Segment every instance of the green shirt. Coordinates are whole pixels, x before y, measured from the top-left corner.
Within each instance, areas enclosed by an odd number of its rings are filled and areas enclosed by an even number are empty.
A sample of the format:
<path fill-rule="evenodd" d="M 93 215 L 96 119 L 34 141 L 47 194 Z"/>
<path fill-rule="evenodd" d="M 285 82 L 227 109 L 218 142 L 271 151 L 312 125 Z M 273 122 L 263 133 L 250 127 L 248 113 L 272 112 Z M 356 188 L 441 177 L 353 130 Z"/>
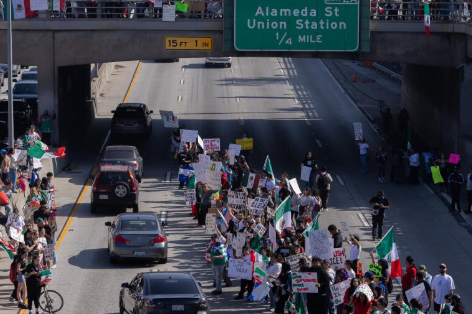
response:
<path fill-rule="evenodd" d="M 411 312 L 410 307 L 405 303 L 404 303 L 399 307 L 403 309 L 404 309 L 404 310 L 406 314 L 410 314 Z"/>
<path fill-rule="evenodd" d="M 227 257 L 226 256 L 226 249 L 223 245 L 218 243 L 218 245 L 213 246 L 210 251 L 210 255 L 211 257 L 218 256 L 223 256 L 223 258 L 219 258 L 211 259 L 212 265 L 218 266 L 220 265 L 224 265 L 226 262 Z"/>

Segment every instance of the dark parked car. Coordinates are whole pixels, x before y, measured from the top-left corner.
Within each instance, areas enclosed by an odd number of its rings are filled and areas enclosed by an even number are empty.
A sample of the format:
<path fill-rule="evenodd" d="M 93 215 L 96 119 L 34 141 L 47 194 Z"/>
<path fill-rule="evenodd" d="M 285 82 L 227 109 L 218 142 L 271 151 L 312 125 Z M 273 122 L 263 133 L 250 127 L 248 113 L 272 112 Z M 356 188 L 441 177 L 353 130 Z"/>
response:
<path fill-rule="evenodd" d="M 116 137 L 118 135 L 142 135 L 149 137 L 152 132 L 152 119 L 151 115 L 153 111 L 148 109 L 147 105 L 140 103 L 128 103 L 124 104 L 122 103 L 117 106 L 116 110 L 112 110 L 113 116 L 111 124 L 111 133 L 112 137 Z"/>
<path fill-rule="evenodd" d="M 14 123 L 15 134 L 23 134 L 24 130 L 32 124 L 32 110 L 26 100 L 22 99 L 13 99 Z M 0 100 L 0 121 L 8 122 L 8 99 Z"/>
<path fill-rule="evenodd" d="M 105 225 L 108 226 L 108 246 L 110 263 L 115 263 L 123 258 L 128 259 L 144 259 L 166 263 L 168 255 L 168 244 L 165 232 L 161 226 L 161 222 L 155 212 L 146 212 L 142 213 L 127 213 L 118 215 L 113 222 L 106 222 Z"/>
<path fill-rule="evenodd" d="M 133 170 L 127 165 L 100 165 L 100 169 L 93 182 L 91 197 L 91 212 L 96 213 L 99 206 L 125 208 L 133 208 L 133 212 L 135 213 L 139 212 L 139 197 L 138 182 Z"/>
<path fill-rule="evenodd" d="M 140 155 L 136 147 L 132 146 L 117 145 L 115 146 L 108 146 L 105 151 L 104 155 L 100 163 L 100 164 L 104 165 L 109 164 L 114 164 L 129 165 L 135 173 L 139 183 L 141 181 L 143 174 L 143 159 Z"/>
<path fill-rule="evenodd" d="M 30 106 L 32 110 L 33 114 L 33 120 L 37 122 L 38 116 L 38 93 L 37 95 L 38 82 L 31 80 L 27 80 L 23 81 L 20 81 L 15 84 L 12 91 L 14 99 L 25 99 Z"/>
<path fill-rule="evenodd" d="M 1 68 L 0 69 L 0 86 L 4 86 L 5 76 L 5 74 Z"/>
<path fill-rule="evenodd" d="M 168 272 L 145 272 L 139 274 L 132 279 L 130 283 L 123 283 L 120 293 L 119 302 L 120 313 L 147 314 L 167 313 L 186 314 L 210 314 L 210 307 L 206 298 L 199 284 L 192 275 L 186 273 Z"/>
<path fill-rule="evenodd" d="M 38 72 L 34 71 L 26 71 L 21 74 L 20 79 L 22 81 L 26 80 L 30 80 L 37 81 L 38 79 Z"/>

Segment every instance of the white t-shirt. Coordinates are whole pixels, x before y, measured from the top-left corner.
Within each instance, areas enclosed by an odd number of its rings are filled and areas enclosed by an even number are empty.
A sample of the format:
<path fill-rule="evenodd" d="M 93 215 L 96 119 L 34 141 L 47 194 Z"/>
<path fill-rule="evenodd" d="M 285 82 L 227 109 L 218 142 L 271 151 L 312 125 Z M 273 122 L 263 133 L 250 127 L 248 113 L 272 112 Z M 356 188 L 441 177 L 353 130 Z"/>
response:
<path fill-rule="evenodd" d="M 354 244 L 350 244 L 350 248 L 349 259 L 352 261 L 358 259 L 359 259 L 360 255 L 361 247 L 360 245 L 359 248 L 355 245 Z"/>
<path fill-rule="evenodd" d="M 266 187 L 268 191 L 269 192 L 275 189 L 275 185 L 274 182 L 268 179 L 264 179 L 262 185 L 262 187 Z"/>
<path fill-rule="evenodd" d="M 360 155 L 368 154 L 367 153 L 367 149 L 368 151 L 369 145 L 366 143 L 358 143 L 358 144 L 360 151 Z"/>
<path fill-rule="evenodd" d="M 452 291 L 450 290 L 455 290 L 455 288 L 454 281 L 452 277 L 446 274 L 444 276 L 442 275 L 438 275 L 434 276 L 434 277 L 431 284 L 431 288 L 434 292 L 435 290 L 435 295 L 434 302 L 438 304 L 442 304 L 445 303 L 444 299 L 445 295 L 450 293 Z"/>
<path fill-rule="evenodd" d="M 419 154 L 415 153 L 410 156 L 410 166 L 419 167 L 420 165 L 420 161 Z"/>
<path fill-rule="evenodd" d="M 281 271 L 282 265 L 282 264 L 277 262 L 272 265 L 269 265 L 266 270 L 267 271 L 267 275 L 274 276 L 274 277 L 278 277 Z M 270 283 L 271 282 L 276 280 L 272 278 L 269 278 Z"/>
<path fill-rule="evenodd" d="M 299 205 L 302 206 L 309 206 L 311 201 L 312 201 L 312 197 L 310 196 L 306 196 L 304 195 L 299 198 Z"/>
<path fill-rule="evenodd" d="M 353 269 L 349 269 L 351 270 L 347 271 L 348 273 L 348 278 L 351 279 L 356 277 L 356 274 Z"/>

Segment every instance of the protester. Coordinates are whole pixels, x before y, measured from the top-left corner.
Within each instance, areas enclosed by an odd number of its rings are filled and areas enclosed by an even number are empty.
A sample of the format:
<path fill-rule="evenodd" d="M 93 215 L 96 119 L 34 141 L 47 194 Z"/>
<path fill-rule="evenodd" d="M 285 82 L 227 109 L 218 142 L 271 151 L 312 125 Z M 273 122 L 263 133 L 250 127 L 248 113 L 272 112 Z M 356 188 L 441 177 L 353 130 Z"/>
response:
<path fill-rule="evenodd" d="M 419 177 L 420 157 L 419 155 L 415 150 L 411 149 L 410 150 L 409 162 L 410 172 L 409 179 L 411 184 L 418 184 L 419 182 Z"/>
<path fill-rule="evenodd" d="M 5 149 L 1 149 L 0 152 L 1 158 L 2 156 L 2 161 L 0 166 L 1 174 L 1 181 L 2 181 L 4 185 L 9 178 L 11 163 L 10 157 L 7 154 L 7 150 Z"/>
<path fill-rule="evenodd" d="M 218 235 L 214 234 L 211 236 L 212 242 L 212 246 L 210 250 L 212 269 L 215 280 L 216 285 L 216 289 L 211 293 L 214 295 L 218 295 L 222 293 L 222 289 L 221 285 L 223 274 L 223 269 L 226 262 L 226 250 L 222 244 L 219 241 Z"/>
<path fill-rule="evenodd" d="M 318 168 L 317 163 L 312 153 L 313 152 L 307 152 L 307 153 L 303 161 L 302 160 L 301 166 L 303 166 L 311 168 L 309 179 L 310 180 L 305 183 L 307 188 L 309 188 L 313 186 L 313 181 L 316 174 L 316 171 L 318 171 Z"/>
<path fill-rule="evenodd" d="M 445 296 L 448 294 L 453 294 L 455 289 L 454 281 L 452 277 L 447 274 L 447 268 L 446 264 L 442 263 L 439 266 L 439 274 L 434 276 L 431 284 L 431 288 L 433 292 L 434 304 L 434 310 L 440 314 L 441 308 L 444 304 Z"/>
<path fill-rule="evenodd" d="M 389 202 L 387 198 L 385 198 L 383 191 L 379 191 L 376 196 L 372 198 L 369 202 L 370 205 L 373 205 L 372 216 L 372 239 L 375 240 L 377 234 L 377 239 L 381 239 L 382 235 L 383 219 L 384 221 L 385 210 L 389 208 Z"/>
<path fill-rule="evenodd" d="M 387 155 L 387 154 L 384 147 L 382 146 L 380 146 L 376 156 L 376 158 L 378 166 L 378 181 L 381 183 L 387 182 L 385 178 L 386 169 Z"/>
<path fill-rule="evenodd" d="M 349 258 L 352 262 L 354 272 L 358 271 L 357 270 L 357 262 L 359 261 L 360 253 L 362 249 L 360 242 L 360 240 L 358 236 L 350 234 L 348 239 L 348 237 L 345 238 L 345 242 L 349 243 L 350 249 L 349 254 Z"/>
<path fill-rule="evenodd" d="M 371 300 L 362 292 L 358 292 L 356 296 L 354 298 L 352 303 L 354 306 L 354 314 L 368 314 L 370 311 Z"/>
<path fill-rule="evenodd" d="M 320 172 L 316 177 L 315 181 L 318 189 L 320 193 L 321 203 L 322 208 L 326 211 L 328 211 L 328 202 L 331 189 L 331 184 L 333 180 L 331 176 L 328 172 L 326 166 L 322 166 Z"/>
<path fill-rule="evenodd" d="M 467 209 L 468 213 L 472 213 L 472 167 L 469 168 L 469 172 L 467 175 L 466 191 L 467 195 L 468 203 Z"/>
<path fill-rule="evenodd" d="M 407 266 L 405 272 L 402 277 L 401 281 L 402 289 L 406 300 L 406 291 L 411 289 L 414 285 L 415 279 L 416 279 L 417 271 L 413 257 L 409 256 L 407 256 L 405 260 Z"/>
<path fill-rule="evenodd" d="M 27 289 L 28 301 L 28 305 L 29 313 L 32 314 L 33 303 L 36 310 L 36 313 L 39 314 L 39 303 L 40 291 L 41 273 L 40 256 L 33 256 L 32 261 L 25 269 L 25 274 Z"/>
<path fill-rule="evenodd" d="M 433 298 L 433 294 L 429 283 L 425 280 L 425 276 L 424 272 L 420 271 L 418 271 L 416 275 L 416 279 L 415 286 L 417 286 L 423 284 L 425 288 L 426 293 L 429 304 L 429 307 L 428 307 L 422 310 L 426 313 L 428 313 L 430 309 L 433 305 L 434 303 Z"/>
<path fill-rule="evenodd" d="M 24 248 L 23 250 L 19 250 L 14 260 L 14 264 L 16 269 L 17 289 L 17 294 L 15 299 L 18 301 L 18 307 L 22 309 L 27 309 L 26 302 L 28 296 L 27 293 L 27 288 L 25 276 L 25 272 L 27 264 L 27 252 Z"/>
<path fill-rule="evenodd" d="M 459 173 L 459 167 L 455 165 L 453 173 L 451 173 L 447 181 L 448 181 L 449 187 L 451 194 L 451 206 L 450 211 L 454 212 L 456 209 L 456 204 L 458 212 L 461 212 L 461 204 L 460 197 L 462 184 L 465 182 L 461 173 Z"/>
<path fill-rule="evenodd" d="M 342 235 L 341 233 L 336 226 L 332 224 L 328 226 L 328 230 L 332 237 L 334 241 L 334 248 L 342 248 L 342 244 L 343 240 Z"/>
<path fill-rule="evenodd" d="M 235 300 L 240 300 L 244 298 L 244 294 L 247 287 L 247 292 L 248 298 L 251 293 L 252 293 L 254 286 L 253 280 L 241 279 L 241 281 L 240 290 L 238 294 L 235 298 Z M 251 261 L 250 248 L 245 246 L 244 248 L 243 246 L 242 252 L 243 254 L 242 259 L 246 261 Z"/>
<path fill-rule="evenodd" d="M 432 279 L 432 278 L 431 274 L 428 273 L 425 265 L 420 265 L 419 267 L 419 271 L 423 273 L 424 275 L 424 280 L 430 285 L 431 285 Z"/>
<path fill-rule="evenodd" d="M 460 295 L 456 294 L 455 294 L 451 296 L 451 299 L 452 311 L 458 314 L 465 314 L 465 309 L 461 301 L 461 299 Z"/>
<path fill-rule="evenodd" d="M 367 173 L 368 171 L 368 167 L 367 165 L 369 153 L 369 145 L 367 144 L 365 139 L 362 139 L 360 143 L 358 143 L 360 155 L 361 167 L 361 173 Z"/>

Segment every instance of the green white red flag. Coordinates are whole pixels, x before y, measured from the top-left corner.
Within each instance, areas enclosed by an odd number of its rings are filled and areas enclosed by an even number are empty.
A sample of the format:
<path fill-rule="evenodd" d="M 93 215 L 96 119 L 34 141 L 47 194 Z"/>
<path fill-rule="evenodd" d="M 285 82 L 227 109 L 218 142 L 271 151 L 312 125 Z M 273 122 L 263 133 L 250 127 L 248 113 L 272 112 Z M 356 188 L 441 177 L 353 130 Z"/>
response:
<path fill-rule="evenodd" d="M 384 259 L 388 262 L 389 268 L 390 278 L 396 278 L 402 276 L 402 271 L 401 264 L 397 248 L 393 227 L 392 227 L 377 245 L 375 249 L 378 255 L 378 259 Z"/>
<path fill-rule="evenodd" d="M 424 7 L 424 17 L 425 31 L 426 37 L 428 37 L 429 39 L 430 33 L 430 10 L 429 3 L 425 2 Z"/>
<path fill-rule="evenodd" d="M 291 212 L 291 199 L 292 198 L 288 197 L 277 207 L 274 218 L 275 225 L 275 229 L 280 233 L 283 229 L 292 227 Z"/>
<path fill-rule="evenodd" d="M 10 244 L 6 242 L 1 239 L 0 240 L 0 248 L 1 248 L 6 252 L 10 259 L 13 259 L 14 257 L 14 247 L 10 245 Z"/>

